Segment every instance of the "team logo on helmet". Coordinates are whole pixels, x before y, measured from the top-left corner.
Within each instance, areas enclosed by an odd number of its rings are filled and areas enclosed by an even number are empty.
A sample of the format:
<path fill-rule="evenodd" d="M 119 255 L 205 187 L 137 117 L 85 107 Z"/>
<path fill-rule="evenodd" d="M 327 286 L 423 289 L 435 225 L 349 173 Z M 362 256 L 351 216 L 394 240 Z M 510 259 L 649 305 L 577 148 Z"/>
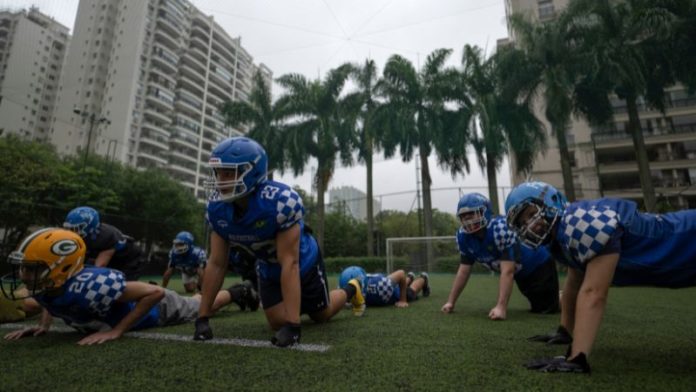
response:
<path fill-rule="evenodd" d="M 64 256 L 72 254 L 78 249 L 78 244 L 72 240 L 67 239 L 59 241 L 52 245 L 51 252 L 59 256 Z"/>

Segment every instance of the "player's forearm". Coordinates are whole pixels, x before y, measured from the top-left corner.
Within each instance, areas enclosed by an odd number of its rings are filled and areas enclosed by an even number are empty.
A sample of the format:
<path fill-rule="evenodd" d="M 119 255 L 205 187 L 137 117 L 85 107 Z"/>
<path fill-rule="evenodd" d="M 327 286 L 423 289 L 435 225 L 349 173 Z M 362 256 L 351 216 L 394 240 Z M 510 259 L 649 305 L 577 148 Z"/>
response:
<path fill-rule="evenodd" d="M 579 288 L 581 281 L 578 281 L 578 277 L 581 276 L 579 271 L 569 270 L 569 271 L 565 281 L 561 298 L 561 325 L 565 327 L 569 331 L 574 331 L 576 308 L 576 304 Z"/>
<path fill-rule="evenodd" d="M 301 291 L 299 266 L 297 261 L 294 260 L 283 263 L 280 282 L 281 284 L 281 290 L 283 297 L 283 303 L 285 307 L 287 320 L 289 322 L 296 323 L 300 323 L 300 309 Z"/>
<path fill-rule="evenodd" d="M 52 324 L 53 319 L 49 312 L 45 309 L 43 309 L 40 320 L 39 325 L 40 327 L 46 329 L 44 330 L 49 330 Z"/>
<path fill-rule="evenodd" d="M 514 272 L 506 272 L 501 273 L 499 281 L 499 292 L 497 304 L 506 308 L 507 307 L 512 290 L 514 278 Z"/>
<path fill-rule="evenodd" d="M 573 340 L 571 358 L 582 352 L 589 356 L 594 341 L 598 332 L 606 305 L 608 291 L 589 288 L 587 289 L 582 289 L 578 295 L 576 308 L 575 325 L 573 331 Z"/>
<path fill-rule="evenodd" d="M 205 270 L 205 275 L 203 282 L 201 293 L 201 300 L 199 310 L 199 317 L 210 317 L 212 314 L 212 305 L 217 294 L 221 287 L 224 280 L 225 268 L 218 265 L 218 263 L 209 263 L 208 267 Z"/>
<path fill-rule="evenodd" d="M 172 273 L 173 272 L 169 269 L 163 274 L 162 287 L 166 288 L 167 287 L 171 277 Z"/>
<path fill-rule="evenodd" d="M 112 250 L 107 250 L 100 252 L 96 258 L 94 263 L 96 267 L 107 267 L 109 263 L 115 252 L 115 250 L 111 249 Z"/>
<path fill-rule="evenodd" d="M 449 295 L 448 300 L 449 303 L 455 304 L 461 293 L 465 287 L 467 283 L 470 276 L 470 271 L 463 272 L 460 270 L 455 277 L 452 288 Z"/>
<path fill-rule="evenodd" d="M 165 294 L 163 289 L 158 289 L 143 297 L 137 301 L 135 306 L 113 329 L 113 331 L 117 332 L 121 335 L 126 332 L 139 320 L 164 298 Z"/>

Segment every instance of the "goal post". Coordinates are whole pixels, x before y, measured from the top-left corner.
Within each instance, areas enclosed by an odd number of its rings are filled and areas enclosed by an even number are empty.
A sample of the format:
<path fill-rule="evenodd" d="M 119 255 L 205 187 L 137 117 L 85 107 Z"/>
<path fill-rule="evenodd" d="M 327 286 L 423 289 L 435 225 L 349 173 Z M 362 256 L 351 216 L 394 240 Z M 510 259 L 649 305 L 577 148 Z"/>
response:
<path fill-rule="evenodd" d="M 394 237 L 386 239 L 386 272 L 390 273 L 397 269 L 404 269 L 417 271 L 438 272 L 450 272 L 452 265 L 458 265 L 459 252 L 457 248 L 455 236 L 432 236 L 430 237 Z M 427 257 L 429 245 L 433 251 L 434 258 L 428 262 Z"/>

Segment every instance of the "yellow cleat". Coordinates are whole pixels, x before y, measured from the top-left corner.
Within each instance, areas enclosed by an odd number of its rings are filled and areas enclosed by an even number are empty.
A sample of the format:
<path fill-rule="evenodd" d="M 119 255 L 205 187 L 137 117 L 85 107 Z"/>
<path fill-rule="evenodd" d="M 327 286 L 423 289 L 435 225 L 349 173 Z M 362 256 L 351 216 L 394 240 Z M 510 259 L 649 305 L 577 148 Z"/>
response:
<path fill-rule="evenodd" d="M 351 300 L 352 308 L 353 315 L 359 317 L 363 315 L 366 309 L 366 305 L 364 297 L 362 293 L 361 286 L 360 282 L 356 279 L 351 279 L 348 283 L 352 285 L 356 288 L 356 292 Z"/>

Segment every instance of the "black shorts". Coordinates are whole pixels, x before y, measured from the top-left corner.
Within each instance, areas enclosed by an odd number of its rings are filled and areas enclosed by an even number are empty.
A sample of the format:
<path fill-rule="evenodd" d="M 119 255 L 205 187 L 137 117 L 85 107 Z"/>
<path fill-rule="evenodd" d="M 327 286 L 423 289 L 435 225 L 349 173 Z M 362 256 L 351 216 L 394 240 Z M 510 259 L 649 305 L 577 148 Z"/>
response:
<path fill-rule="evenodd" d="M 417 295 L 414 290 L 409 287 L 407 287 L 407 302 L 412 302 L 418 299 Z"/>
<path fill-rule="evenodd" d="M 329 305 L 329 293 L 324 264 L 322 257 L 319 255 L 316 265 L 311 268 L 301 279 L 301 314 L 312 314 L 323 310 Z M 274 306 L 283 301 L 280 282 L 266 280 L 259 276 L 259 286 L 261 302 L 264 308 L 269 308 Z"/>
<path fill-rule="evenodd" d="M 559 287 L 555 261 L 551 259 L 533 271 L 531 275 L 521 279 L 515 278 L 518 288 L 529 301 L 531 306 L 531 312 L 548 314 L 552 313 L 556 313 L 560 310 L 559 297 Z"/>

